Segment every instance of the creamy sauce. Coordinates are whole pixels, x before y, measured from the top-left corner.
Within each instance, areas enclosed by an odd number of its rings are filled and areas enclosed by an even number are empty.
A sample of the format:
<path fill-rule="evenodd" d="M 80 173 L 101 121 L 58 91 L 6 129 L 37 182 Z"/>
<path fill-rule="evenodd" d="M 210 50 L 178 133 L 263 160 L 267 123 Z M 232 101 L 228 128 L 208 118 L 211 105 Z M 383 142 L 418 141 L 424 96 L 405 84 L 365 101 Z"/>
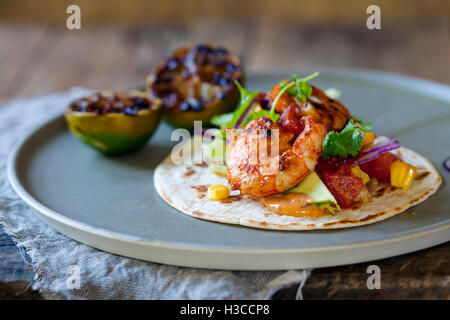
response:
<path fill-rule="evenodd" d="M 291 193 L 287 194 L 280 194 L 262 198 L 259 200 L 263 204 L 271 211 L 276 213 L 280 215 L 286 215 L 300 217 L 316 217 L 323 216 L 329 214 L 328 210 L 318 207 L 313 204 L 313 199 L 307 195 L 303 194 L 295 193 Z"/>

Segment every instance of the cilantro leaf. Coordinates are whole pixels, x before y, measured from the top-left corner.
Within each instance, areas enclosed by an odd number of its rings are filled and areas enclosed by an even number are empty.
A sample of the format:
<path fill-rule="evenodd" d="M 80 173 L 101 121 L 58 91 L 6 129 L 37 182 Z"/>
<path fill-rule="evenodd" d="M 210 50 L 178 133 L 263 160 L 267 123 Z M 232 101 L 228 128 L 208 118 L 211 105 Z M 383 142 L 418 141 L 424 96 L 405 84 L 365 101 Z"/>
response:
<path fill-rule="evenodd" d="M 341 132 L 331 131 L 328 133 L 323 141 L 323 147 L 322 156 L 325 160 L 332 156 L 339 156 L 345 158 L 349 156 L 356 156 L 361 148 L 361 145 L 363 140 L 363 136 L 361 128 L 357 127 L 351 118 L 347 124 Z"/>
<path fill-rule="evenodd" d="M 365 122 L 360 118 L 353 116 L 351 117 L 357 122 L 358 122 L 362 130 L 366 132 L 369 132 L 373 130 L 373 127 L 371 122 Z"/>

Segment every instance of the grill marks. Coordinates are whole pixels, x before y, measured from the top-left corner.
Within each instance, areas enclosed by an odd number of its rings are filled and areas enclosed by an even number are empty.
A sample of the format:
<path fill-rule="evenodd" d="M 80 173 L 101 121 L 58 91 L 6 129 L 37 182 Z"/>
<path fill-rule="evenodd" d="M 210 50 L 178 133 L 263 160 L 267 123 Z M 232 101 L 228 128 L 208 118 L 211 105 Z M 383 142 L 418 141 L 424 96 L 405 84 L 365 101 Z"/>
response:
<path fill-rule="evenodd" d="M 430 173 L 431 172 L 425 171 L 416 176 L 415 180 L 419 181 L 427 177 Z"/>
<path fill-rule="evenodd" d="M 158 97 L 162 99 L 162 105 L 164 109 L 174 111 L 200 111 L 206 108 L 214 101 L 221 100 L 235 90 L 234 80 L 241 81 L 243 74 L 239 59 L 225 48 L 203 44 L 192 47 L 184 47 L 177 50 L 167 59 L 160 64 L 153 75 L 149 77 L 148 86 L 154 96 Z"/>
<path fill-rule="evenodd" d="M 187 167 L 185 172 L 182 174 L 182 178 L 186 179 L 187 178 L 188 178 L 196 173 L 196 171 L 191 167 Z"/>
<path fill-rule="evenodd" d="M 396 188 L 387 184 L 383 183 L 381 184 L 383 185 L 371 194 L 376 198 L 382 197 L 384 194 L 392 192 L 396 190 Z"/>
<path fill-rule="evenodd" d="M 224 204 L 229 204 L 235 202 L 240 201 L 244 198 L 243 197 L 242 195 L 232 195 L 230 196 L 226 199 L 219 201 Z"/>
<path fill-rule="evenodd" d="M 333 99 L 329 98 L 320 88 L 312 86 L 313 90 L 311 95 L 307 102 L 311 104 L 314 107 L 317 119 L 317 120 L 322 121 L 328 130 L 339 130 L 343 128 L 348 121 L 350 117 L 350 113 L 346 108 L 340 101 Z"/>
<path fill-rule="evenodd" d="M 111 113 L 117 113 L 129 115 L 136 115 L 141 110 L 151 110 L 153 106 L 152 102 L 144 93 L 140 94 L 128 94 L 121 92 L 99 92 L 90 96 L 81 98 L 76 100 L 69 105 L 69 107 L 72 111 L 94 113 L 100 115 Z"/>
<path fill-rule="evenodd" d="M 205 162 L 201 162 L 203 163 L 198 163 L 194 164 L 194 166 L 202 168 L 207 168 L 208 166 L 209 165 Z"/>
<path fill-rule="evenodd" d="M 190 188 L 195 190 L 197 193 L 197 197 L 200 199 L 202 199 L 206 197 L 207 191 L 210 185 L 193 185 L 195 186 L 190 186 Z"/>
<path fill-rule="evenodd" d="M 303 102 L 290 95 L 287 93 L 282 94 L 276 106 L 276 111 L 281 114 L 290 106 L 295 105 L 297 110 L 295 116 L 300 117 L 310 115 L 325 125 L 328 131 L 333 130 L 341 130 L 346 124 L 350 118 L 350 113 L 340 101 L 330 98 L 319 88 L 312 85 L 312 92 L 307 101 Z M 280 91 L 280 86 L 276 84 L 270 91 L 268 95 L 273 101 Z"/>

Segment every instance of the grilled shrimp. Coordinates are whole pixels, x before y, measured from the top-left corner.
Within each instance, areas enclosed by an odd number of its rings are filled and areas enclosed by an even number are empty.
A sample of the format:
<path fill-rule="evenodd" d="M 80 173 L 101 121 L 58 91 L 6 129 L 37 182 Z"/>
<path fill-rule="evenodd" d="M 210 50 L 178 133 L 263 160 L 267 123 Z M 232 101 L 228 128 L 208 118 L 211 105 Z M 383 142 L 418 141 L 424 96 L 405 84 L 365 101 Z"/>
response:
<path fill-rule="evenodd" d="M 278 123 L 274 123 L 267 117 L 251 120 L 237 137 L 232 134 L 228 144 L 229 151 L 227 162 L 227 173 L 228 179 L 234 190 L 238 189 L 244 194 L 260 197 L 283 192 L 295 187 L 305 176 L 315 168 L 322 151 L 322 142 L 327 132 L 325 126 L 310 116 L 305 116 L 300 119 L 304 128 L 298 136 L 281 127 Z M 272 139 L 272 135 L 278 135 L 278 139 Z M 276 145 L 271 144 L 273 140 L 279 143 Z M 275 168 L 275 170 L 268 169 Z"/>
<path fill-rule="evenodd" d="M 333 130 L 341 130 L 347 123 L 351 115 L 345 106 L 338 100 L 330 98 L 319 88 L 312 86 L 312 92 L 305 103 L 299 100 L 285 92 L 281 96 L 277 103 L 276 108 L 277 113 L 282 114 L 285 109 L 292 105 L 296 105 L 298 112 L 297 117 L 306 116 L 311 116 L 320 121 L 325 125 L 328 131 Z M 277 85 L 272 88 L 268 94 L 269 98 L 273 101 L 281 90 L 279 85 Z"/>

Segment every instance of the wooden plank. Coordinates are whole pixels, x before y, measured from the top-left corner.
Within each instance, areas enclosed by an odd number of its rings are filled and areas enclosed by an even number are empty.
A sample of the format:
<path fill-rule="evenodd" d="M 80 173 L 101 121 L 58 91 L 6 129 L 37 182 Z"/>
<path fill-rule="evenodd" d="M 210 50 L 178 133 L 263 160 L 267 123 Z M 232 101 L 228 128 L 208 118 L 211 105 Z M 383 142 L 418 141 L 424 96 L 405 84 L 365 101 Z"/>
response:
<path fill-rule="evenodd" d="M 393 258 L 341 267 L 315 269 L 304 287 L 303 296 L 308 299 L 429 299 L 450 299 L 450 242 L 436 247 Z M 367 267 L 373 264 L 379 266 L 381 271 L 381 289 L 368 290 L 367 285 Z"/>
<path fill-rule="evenodd" d="M 32 28 L 19 25 L 8 25 L 2 24 L 0 27 L 0 43 L 3 43 L 0 47 L 0 97 L 6 98 L 21 95 L 20 89 L 21 85 L 24 80 L 23 76 L 30 73 L 29 67 L 36 62 L 33 57 L 34 51 L 44 37 L 47 25 L 39 25 Z"/>
<path fill-rule="evenodd" d="M 0 65 L 4 71 L 0 75 L 0 99 L 66 89 L 72 86 L 81 86 L 116 89 L 141 84 L 160 59 L 166 56 L 176 47 L 187 44 L 203 42 L 215 42 L 225 45 L 242 56 L 247 70 L 258 70 L 282 67 L 292 69 L 296 67 L 316 65 L 384 70 L 428 78 L 450 84 L 450 44 L 448 40 L 448 31 L 442 23 L 419 26 L 385 26 L 386 32 L 370 31 L 364 28 L 346 27 L 329 28 L 302 25 L 297 23 L 274 23 L 264 20 L 244 22 L 214 22 L 205 20 L 190 24 L 174 24 L 163 26 L 152 24 L 135 28 L 95 28 L 82 31 L 70 31 L 60 28 L 41 27 L 1 28 L 0 35 L 1 41 L 12 45 L 0 47 Z"/>
<path fill-rule="evenodd" d="M 350 68 L 373 69 L 427 78 L 446 83 L 450 83 L 450 45 L 449 36 L 445 24 L 438 22 L 434 24 L 416 25 L 384 25 L 382 32 L 369 30 L 363 27 L 351 27 L 343 26 L 330 28 L 318 26 L 307 26 L 299 24 L 279 24 L 264 20 L 258 22 L 256 29 L 256 46 L 251 49 L 252 58 L 247 61 L 247 68 L 253 70 L 280 68 L 293 69 L 304 66 L 330 66 L 342 68 Z"/>
<path fill-rule="evenodd" d="M 31 290 L 28 286 L 28 282 L 11 282 L 9 283 L 0 283 L 0 300 L 43 300 L 43 298 L 38 291 Z"/>
<path fill-rule="evenodd" d="M 22 66 L 18 68 L 13 81 L 9 82 L 6 88 L 1 94 L 7 97 L 18 96 L 29 96 L 44 92 L 50 87 L 57 88 L 61 79 L 68 76 L 64 72 L 64 68 L 60 69 L 58 79 L 52 79 L 49 75 L 53 65 L 52 59 L 53 57 L 52 53 L 58 45 L 60 38 L 60 33 L 52 28 L 45 28 L 40 36 L 30 49 L 29 53 L 22 61 Z M 15 46 L 15 50 L 6 56 L 6 60 L 10 61 L 15 59 L 16 52 L 26 51 L 27 44 L 24 40 Z M 13 32 L 15 37 L 25 37 L 28 32 L 33 32 L 35 27 L 28 27 L 26 28 L 18 28 L 17 33 Z M 13 91 L 15 94 L 11 95 Z"/>
<path fill-rule="evenodd" d="M 112 24 L 126 26 L 135 26 L 149 21 L 153 22 L 164 23 L 176 21 L 185 22 L 208 18 L 216 21 L 233 19 L 248 20 L 260 18 L 276 22 L 285 21 L 302 21 L 309 24 L 320 25 L 332 25 L 358 23 L 366 18 L 366 8 L 375 2 L 370 0 L 347 0 L 343 1 L 329 0 L 302 1 L 296 0 L 232 0 L 222 1 L 200 0 L 167 0 L 163 1 L 155 0 L 99 0 L 95 1 L 85 0 L 78 0 L 74 3 L 80 6 L 83 16 L 83 22 L 88 25 L 96 25 Z M 31 0 L 1 0 L 0 5 L 0 18 L 12 21 L 42 22 L 43 21 L 63 25 L 67 16 L 64 12 L 70 3 L 57 0 L 43 0 L 39 1 Z M 384 22 L 405 22 L 431 20 L 437 17 L 450 18 L 450 6 L 446 0 L 411 1 L 407 0 L 377 0 L 375 4 L 380 5 Z"/>

